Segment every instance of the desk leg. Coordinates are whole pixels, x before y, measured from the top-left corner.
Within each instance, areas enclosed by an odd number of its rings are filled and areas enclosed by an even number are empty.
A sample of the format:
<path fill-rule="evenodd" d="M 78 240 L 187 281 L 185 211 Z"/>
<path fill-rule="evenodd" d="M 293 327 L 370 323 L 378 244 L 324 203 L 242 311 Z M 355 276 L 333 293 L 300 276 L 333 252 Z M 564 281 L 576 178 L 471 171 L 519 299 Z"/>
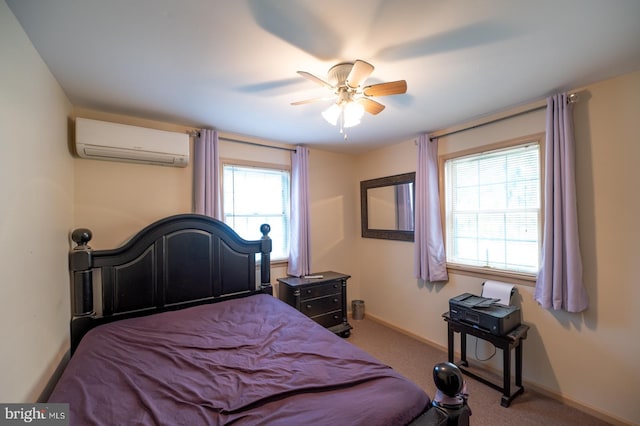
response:
<path fill-rule="evenodd" d="M 467 361 L 466 354 L 467 338 L 467 334 L 466 332 L 462 332 L 460 333 L 461 341 L 461 365 L 465 366 L 469 365 Z"/>
<path fill-rule="evenodd" d="M 511 349 L 509 345 L 502 348 L 503 352 L 503 396 L 501 400 L 501 405 L 507 408 L 510 404 L 511 394 L 510 388 L 511 378 L 510 372 L 511 364 Z"/>
<path fill-rule="evenodd" d="M 516 386 L 522 388 L 522 348 L 523 342 L 524 341 L 520 340 L 518 345 L 516 348 L 516 354 L 515 365 L 516 369 L 515 376 L 515 382 Z"/>
<path fill-rule="evenodd" d="M 454 362 L 454 332 L 452 327 L 448 325 L 448 361 L 452 363 Z"/>

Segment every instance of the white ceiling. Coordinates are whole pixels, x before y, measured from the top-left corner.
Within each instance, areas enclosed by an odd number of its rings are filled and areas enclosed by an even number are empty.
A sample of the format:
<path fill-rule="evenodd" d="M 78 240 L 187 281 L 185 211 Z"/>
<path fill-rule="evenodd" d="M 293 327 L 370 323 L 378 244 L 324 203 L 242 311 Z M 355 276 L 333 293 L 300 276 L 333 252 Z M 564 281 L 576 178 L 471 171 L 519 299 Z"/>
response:
<path fill-rule="evenodd" d="M 5 0 L 75 107 L 77 106 L 199 127 L 217 128 L 223 132 L 353 153 L 406 140 L 424 132 L 433 131 L 610 77 L 640 69 L 640 0 L 623 0 L 209 0 Z M 302 69 L 324 79 L 332 64 L 362 58 L 376 67 L 366 84 L 405 79 L 408 84 L 407 94 L 376 98 L 387 107 L 378 116 L 366 115 L 361 124 L 349 130 L 347 141 L 320 116 L 331 101 L 291 107 L 290 102 L 325 95 L 327 90 L 295 73 Z"/>

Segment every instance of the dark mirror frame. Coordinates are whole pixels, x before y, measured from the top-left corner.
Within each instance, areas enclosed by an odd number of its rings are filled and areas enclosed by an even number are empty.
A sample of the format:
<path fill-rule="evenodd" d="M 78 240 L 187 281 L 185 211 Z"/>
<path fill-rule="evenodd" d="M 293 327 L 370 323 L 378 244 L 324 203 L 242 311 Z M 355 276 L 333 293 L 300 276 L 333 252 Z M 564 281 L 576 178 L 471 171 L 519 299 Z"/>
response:
<path fill-rule="evenodd" d="M 368 202 L 367 193 L 368 189 L 390 186 L 401 184 L 413 183 L 414 197 L 415 201 L 415 172 L 401 174 L 369 180 L 360 182 L 361 212 L 361 223 L 362 237 L 367 238 L 385 239 L 405 241 L 414 241 L 414 231 L 389 230 L 383 229 L 370 229 L 368 226 Z"/>

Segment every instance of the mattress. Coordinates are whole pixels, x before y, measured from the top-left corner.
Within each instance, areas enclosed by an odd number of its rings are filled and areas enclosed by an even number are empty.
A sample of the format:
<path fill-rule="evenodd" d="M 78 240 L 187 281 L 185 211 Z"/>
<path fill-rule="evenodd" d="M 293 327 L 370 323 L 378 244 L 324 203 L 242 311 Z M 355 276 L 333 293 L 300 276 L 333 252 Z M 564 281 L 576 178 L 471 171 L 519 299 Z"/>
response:
<path fill-rule="evenodd" d="M 322 327 L 288 305 L 269 295 L 259 294 L 253 296 L 114 322 L 94 328 L 82 340 L 50 397 L 48 402 L 69 403 L 71 425 L 258 425 L 399 425 L 409 423 L 429 406 L 429 398 L 424 391 L 388 366 Z"/>

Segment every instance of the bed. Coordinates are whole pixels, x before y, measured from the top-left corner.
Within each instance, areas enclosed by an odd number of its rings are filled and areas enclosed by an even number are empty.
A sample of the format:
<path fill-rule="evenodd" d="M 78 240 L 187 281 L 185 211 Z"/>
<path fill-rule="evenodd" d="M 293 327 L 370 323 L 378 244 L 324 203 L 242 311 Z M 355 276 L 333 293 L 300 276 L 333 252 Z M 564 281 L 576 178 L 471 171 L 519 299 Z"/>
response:
<path fill-rule="evenodd" d="M 86 229 L 75 230 L 71 236 L 77 245 L 70 253 L 73 309 L 71 324 L 71 358 L 48 400 L 53 403 L 69 403 L 71 424 L 138 425 L 218 425 L 235 424 L 304 425 L 397 425 L 408 424 L 429 408 L 430 399 L 423 390 L 393 370 L 273 296 L 270 281 L 270 244 L 268 224 L 261 226 L 262 239 L 254 241 L 245 241 L 223 223 L 205 216 L 186 214 L 163 219 L 144 228 L 121 247 L 113 250 L 92 250 L 89 245 L 92 233 Z"/>

